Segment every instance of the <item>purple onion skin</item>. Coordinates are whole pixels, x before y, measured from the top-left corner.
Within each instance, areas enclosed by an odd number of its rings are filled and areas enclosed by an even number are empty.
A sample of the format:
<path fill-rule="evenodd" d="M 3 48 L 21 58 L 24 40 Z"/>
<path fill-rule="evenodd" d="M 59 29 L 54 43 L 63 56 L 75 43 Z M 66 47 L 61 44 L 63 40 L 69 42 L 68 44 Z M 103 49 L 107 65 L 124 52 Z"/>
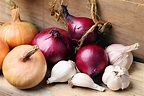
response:
<path fill-rule="evenodd" d="M 88 45 L 87 45 L 83 47 L 79 50 L 78 51 L 76 55 L 76 64 L 78 68 L 81 72 L 85 73 L 92 77 L 94 77 L 103 72 L 106 67 L 108 64 L 108 57 L 105 51 L 101 46 L 94 44 L 90 44 Z"/>
<path fill-rule="evenodd" d="M 51 27 L 53 28 L 49 28 L 45 29 L 38 34 L 37 35 L 32 42 L 32 45 L 38 45 L 40 50 L 41 50 L 45 57 L 48 63 L 48 65 L 49 63 L 51 67 L 57 63 L 59 61 L 63 59 L 68 59 L 66 58 L 70 57 L 72 48 L 70 39 L 67 32 L 64 30 L 59 28 Z M 53 32 L 52 31 L 58 31 L 53 34 L 54 35 L 50 34 Z M 58 34 L 56 33 L 58 32 L 61 34 Z"/>
<path fill-rule="evenodd" d="M 65 16 L 68 27 L 68 31 L 70 38 L 74 44 L 78 45 L 79 43 L 79 41 L 81 38 L 86 32 L 88 30 L 92 27 L 93 24 L 94 26 L 94 23 L 92 19 L 84 17 L 76 17 L 69 14 L 66 6 L 62 5 L 63 11 L 64 16 Z M 89 34 L 88 35 L 83 44 L 84 45 L 96 42 L 97 36 L 97 27 L 94 31 Z"/>

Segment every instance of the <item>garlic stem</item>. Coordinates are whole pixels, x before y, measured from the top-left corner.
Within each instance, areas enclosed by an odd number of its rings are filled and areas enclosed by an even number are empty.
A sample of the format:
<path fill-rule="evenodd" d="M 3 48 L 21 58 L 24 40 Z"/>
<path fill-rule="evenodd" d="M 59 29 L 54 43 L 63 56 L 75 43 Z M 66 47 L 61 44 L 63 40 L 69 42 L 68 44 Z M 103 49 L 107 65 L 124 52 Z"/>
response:
<path fill-rule="evenodd" d="M 56 80 L 56 78 L 51 77 L 47 79 L 49 80 L 46 81 L 47 84 L 50 84 L 54 82 L 58 82 Z"/>
<path fill-rule="evenodd" d="M 95 87 L 91 88 L 102 92 L 105 91 L 105 88 L 98 85 L 99 84 L 94 84 L 94 86 Z"/>
<path fill-rule="evenodd" d="M 139 44 L 138 43 L 134 43 L 136 44 L 133 44 L 129 46 L 125 46 L 125 52 L 128 52 L 138 49 Z"/>

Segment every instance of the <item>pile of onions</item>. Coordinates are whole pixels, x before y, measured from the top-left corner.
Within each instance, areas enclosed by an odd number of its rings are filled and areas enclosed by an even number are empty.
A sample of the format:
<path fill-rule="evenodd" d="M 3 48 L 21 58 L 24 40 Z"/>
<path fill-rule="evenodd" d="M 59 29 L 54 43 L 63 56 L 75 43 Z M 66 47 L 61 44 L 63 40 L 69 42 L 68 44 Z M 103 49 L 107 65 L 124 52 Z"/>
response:
<path fill-rule="evenodd" d="M 84 73 L 88 74 L 89 76 L 94 77 L 101 73 L 102 72 L 103 72 L 105 68 L 108 64 L 108 57 L 105 51 L 101 46 L 93 44 L 88 44 L 90 45 L 87 45 L 83 47 L 79 50 L 78 51 L 76 55 L 76 64 L 79 70 Z"/>
<path fill-rule="evenodd" d="M 25 45 L 19 45 L 11 50 L 6 56 L 4 60 L 2 68 L 3 74 L 7 81 L 14 86 L 18 88 L 23 89 L 31 88 L 39 84 L 43 79 L 44 78 L 47 71 L 47 64 L 44 56 L 40 50 L 39 51 L 37 46 Z"/>
<path fill-rule="evenodd" d="M 20 19 L 19 8 L 15 8 L 13 9 L 12 10 L 12 20 L 3 24 L 0 28 L 0 37 L 2 37 L 8 44 L 10 48 L 13 48 L 19 45 L 24 44 L 31 44 L 31 43 L 33 39 L 36 35 L 38 32 L 37 28 L 31 23 L 29 22 L 23 21 Z"/>
<path fill-rule="evenodd" d="M 38 34 L 37 35 L 34 39 L 32 43 L 32 45 L 38 45 L 40 49 L 43 53 L 46 58 L 48 63 L 52 66 L 58 62 L 58 61 L 69 58 L 71 55 L 72 48 L 70 39 L 69 38 L 68 33 L 64 30 L 60 28 L 52 27 L 53 28 L 49 28 L 45 29 Z"/>
<path fill-rule="evenodd" d="M 1 38 L 0 39 L 0 71 L 2 68 L 2 64 L 5 57 L 8 53 L 10 51 L 9 48 L 8 44 Z"/>

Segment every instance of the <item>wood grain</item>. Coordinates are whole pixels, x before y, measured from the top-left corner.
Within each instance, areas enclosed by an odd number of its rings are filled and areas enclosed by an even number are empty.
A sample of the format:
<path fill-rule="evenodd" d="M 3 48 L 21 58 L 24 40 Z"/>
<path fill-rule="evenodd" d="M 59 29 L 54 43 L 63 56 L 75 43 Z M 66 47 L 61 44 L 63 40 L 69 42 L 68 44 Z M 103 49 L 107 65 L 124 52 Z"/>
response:
<path fill-rule="evenodd" d="M 140 44 L 139 50 L 133 51 L 134 55 L 143 59 L 144 59 L 144 36 L 143 38 L 144 34 L 144 5 L 141 3 L 131 2 L 127 0 L 99 0 L 99 3 L 100 17 L 104 20 L 111 22 L 113 25 L 113 27 L 111 31 L 108 35 L 105 41 L 107 44 L 114 43 L 121 43 L 125 45 L 129 45 L 137 42 L 138 43 Z M 110 41 L 108 42 L 107 42 L 107 38 Z"/>
<path fill-rule="evenodd" d="M 97 0 L 98 2 L 98 14 L 101 18 L 102 20 L 111 22 L 113 26 L 113 27 L 105 36 L 103 42 L 105 46 L 106 46 L 112 43 L 121 43 L 125 45 L 130 45 L 135 43 L 139 43 L 139 49 L 135 51 L 133 51 L 134 56 L 135 56 L 144 60 L 144 1 L 142 0 Z M 36 25 L 40 31 L 45 28 L 52 27 L 59 27 L 67 30 L 67 29 L 62 23 L 55 21 L 54 17 L 50 16 L 49 5 L 52 0 L 12 0 L 20 7 L 20 11 L 22 20 L 26 20 Z M 70 13 L 76 16 L 79 16 L 90 17 L 90 11 L 88 7 L 89 3 L 88 4 L 88 0 L 82 0 L 84 1 L 78 0 L 65 0 L 64 4 L 67 4 Z M 9 5 L 8 5 L 3 1 L 5 0 L 1 0 L 0 3 L 0 22 L 5 22 L 10 20 L 11 18 L 11 11 Z"/>
<path fill-rule="evenodd" d="M 114 91 L 109 90 L 107 87 L 103 85 L 103 86 L 107 88 L 105 92 L 100 92 L 86 88 L 82 88 L 78 87 L 71 88 L 67 83 L 57 83 L 49 85 L 46 85 L 46 81 L 47 77 L 43 80 L 43 82 L 34 88 L 26 90 L 21 90 L 16 88 L 9 84 L 3 76 L 4 75 L 0 74 L 0 96 L 143 96 L 144 94 L 144 65 L 143 63 L 133 62 L 133 63 L 129 71 L 130 75 L 130 80 L 131 82 L 128 88 L 124 90 Z"/>

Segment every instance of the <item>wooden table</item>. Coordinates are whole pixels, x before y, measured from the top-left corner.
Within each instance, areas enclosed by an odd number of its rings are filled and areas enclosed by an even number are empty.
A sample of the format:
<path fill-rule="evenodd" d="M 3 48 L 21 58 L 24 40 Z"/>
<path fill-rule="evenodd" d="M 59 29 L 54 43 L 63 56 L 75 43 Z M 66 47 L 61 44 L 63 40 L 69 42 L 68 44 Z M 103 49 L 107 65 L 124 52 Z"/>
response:
<path fill-rule="evenodd" d="M 0 77 L 0 96 L 144 96 L 144 64 L 142 63 L 134 62 L 131 67 L 129 71 L 130 74 L 130 78 L 131 82 L 128 88 L 124 90 L 114 91 L 112 91 L 108 89 L 104 92 L 100 92 L 86 88 L 82 88 L 78 87 L 71 88 L 67 83 L 56 84 L 46 85 L 46 80 L 47 78 L 43 80 L 43 82 L 34 88 L 26 90 L 21 90 L 14 87 L 7 82 L 3 76 L 1 72 Z"/>

